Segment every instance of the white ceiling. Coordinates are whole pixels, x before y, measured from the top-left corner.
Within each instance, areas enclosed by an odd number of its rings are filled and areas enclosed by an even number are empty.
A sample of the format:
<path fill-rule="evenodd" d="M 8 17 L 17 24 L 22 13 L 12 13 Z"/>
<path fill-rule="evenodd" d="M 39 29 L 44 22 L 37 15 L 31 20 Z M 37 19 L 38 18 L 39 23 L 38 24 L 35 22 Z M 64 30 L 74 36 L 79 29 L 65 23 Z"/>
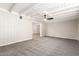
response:
<path fill-rule="evenodd" d="M 2 8 L 8 10 L 9 10 L 12 5 L 13 4 L 7 3 L 0 3 L 0 8 Z"/>
<path fill-rule="evenodd" d="M 7 10 L 11 12 L 12 11 L 16 12 L 20 14 L 25 14 L 25 15 L 33 17 L 37 19 L 37 21 L 43 21 L 44 17 L 43 19 L 44 11 L 47 11 L 49 15 L 55 18 L 55 19 L 61 18 L 60 19 L 62 18 L 59 17 L 63 17 L 68 18 L 72 16 L 74 17 L 72 17 L 73 19 L 77 18 L 79 8 L 78 10 L 78 4 L 66 3 L 0 3 L 0 8 L 6 9 Z M 56 20 L 56 21 L 57 21 L 58 20 Z"/>

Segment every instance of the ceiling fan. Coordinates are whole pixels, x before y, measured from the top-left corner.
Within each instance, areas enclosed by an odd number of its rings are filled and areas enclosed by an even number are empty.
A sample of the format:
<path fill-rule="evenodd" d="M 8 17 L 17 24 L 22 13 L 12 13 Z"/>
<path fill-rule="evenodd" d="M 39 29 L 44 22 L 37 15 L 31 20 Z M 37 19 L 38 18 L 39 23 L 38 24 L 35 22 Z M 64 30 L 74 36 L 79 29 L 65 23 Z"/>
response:
<path fill-rule="evenodd" d="M 49 16 L 47 11 L 43 11 L 44 16 L 43 14 L 44 20 L 45 21 L 49 21 L 54 19 L 54 18 Z"/>
<path fill-rule="evenodd" d="M 45 15 L 44 13 L 44 19 L 49 20 L 53 20 L 55 18 L 51 17 L 47 17 L 46 13 Z"/>

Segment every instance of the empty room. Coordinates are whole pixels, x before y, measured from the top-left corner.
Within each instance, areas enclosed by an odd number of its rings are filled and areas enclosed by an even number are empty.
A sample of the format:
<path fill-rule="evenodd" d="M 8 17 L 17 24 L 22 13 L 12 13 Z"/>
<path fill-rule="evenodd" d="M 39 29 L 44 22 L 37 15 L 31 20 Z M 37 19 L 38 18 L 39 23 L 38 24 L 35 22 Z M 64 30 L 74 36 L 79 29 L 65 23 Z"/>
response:
<path fill-rule="evenodd" d="M 79 44 L 79 4 L 71 3 L 0 3 L 0 56 L 79 56 L 79 46 L 78 48 Z"/>

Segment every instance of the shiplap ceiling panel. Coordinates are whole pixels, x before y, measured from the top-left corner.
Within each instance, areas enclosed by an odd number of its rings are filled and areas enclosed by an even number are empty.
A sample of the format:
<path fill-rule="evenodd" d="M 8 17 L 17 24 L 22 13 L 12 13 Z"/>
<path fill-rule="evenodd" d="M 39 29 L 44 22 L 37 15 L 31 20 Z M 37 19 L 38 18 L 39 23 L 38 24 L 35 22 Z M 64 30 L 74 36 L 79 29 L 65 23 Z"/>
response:
<path fill-rule="evenodd" d="M 33 17 L 43 19 L 43 14 L 44 16 L 43 11 L 47 11 L 49 14 L 50 11 L 54 11 L 53 12 L 57 10 L 63 9 L 67 7 L 72 6 L 72 4 L 62 3 L 40 3 L 36 5 L 26 11 L 25 10 L 25 14 Z M 53 13 L 51 13 L 51 16 L 53 16 Z"/>
<path fill-rule="evenodd" d="M 35 18 L 39 21 L 43 21 L 44 17 L 43 18 L 44 12 L 45 11 L 47 11 L 49 15 L 50 15 L 56 19 L 57 20 L 59 18 L 65 17 L 65 18 L 73 16 L 73 19 L 77 17 L 78 12 L 79 8 L 75 6 L 78 6 L 78 5 L 70 3 L 0 3 L 0 8 L 2 8 L 8 10 L 9 12 L 13 11 L 18 13 L 19 14 L 25 14 L 26 16 L 30 16 Z M 77 9 L 72 8 L 70 11 L 68 10 L 62 12 L 61 8 L 62 9 L 66 10 L 64 9 L 67 7 L 71 8 L 71 5 L 73 7 L 74 5 L 76 8 Z M 60 10 L 60 11 L 59 12 L 59 10 Z M 77 11 L 76 12 L 76 10 L 77 10 Z M 73 11 L 75 12 L 72 12 Z M 60 15 L 61 15 L 61 16 L 60 17 Z M 76 15 L 76 16 L 75 17 L 75 15 Z"/>
<path fill-rule="evenodd" d="M 18 3 L 13 7 L 12 11 L 14 11 L 20 13 L 25 12 L 23 11 L 27 10 L 32 6 L 33 6 L 34 3 Z"/>
<path fill-rule="evenodd" d="M 8 10 L 9 10 L 13 3 L 0 3 L 0 8 L 2 8 Z"/>

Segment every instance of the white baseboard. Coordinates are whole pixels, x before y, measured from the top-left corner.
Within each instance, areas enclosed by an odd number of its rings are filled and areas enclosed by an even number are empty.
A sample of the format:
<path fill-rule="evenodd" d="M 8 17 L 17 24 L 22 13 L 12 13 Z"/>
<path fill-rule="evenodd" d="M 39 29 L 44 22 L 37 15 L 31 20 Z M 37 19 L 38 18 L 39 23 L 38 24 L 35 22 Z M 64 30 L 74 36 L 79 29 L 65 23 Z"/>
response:
<path fill-rule="evenodd" d="M 58 38 L 67 39 L 76 40 L 78 39 L 66 38 L 60 37 L 50 36 L 46 36 L 49 37 L 53 37 Z"/>
<path fill-rule="evenodd" d="M 17 43 L 29 40 L 32 40 L 30 39 L 23 39 L 25 40 L 20 40 L 15 42 L 11 42 L 6 44 L 7 43 L 0 45 L 0 47 L 3 46 L 7 46 L 8 45 Z"/>

